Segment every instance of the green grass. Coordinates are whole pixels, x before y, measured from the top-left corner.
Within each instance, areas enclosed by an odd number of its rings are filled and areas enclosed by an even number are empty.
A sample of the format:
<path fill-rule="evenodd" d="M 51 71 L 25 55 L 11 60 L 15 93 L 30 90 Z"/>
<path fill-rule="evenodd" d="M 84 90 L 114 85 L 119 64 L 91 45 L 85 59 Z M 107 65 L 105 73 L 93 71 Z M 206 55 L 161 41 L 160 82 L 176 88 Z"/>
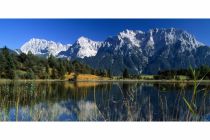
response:
<path fill-rule="evenodd" d="M 199 81 L 197 77 L 198 77 L 199 73 L 197 73 L 192 67 L 190 68 L 193 76 L 193 86 L 194 84 L 193 89 L 193 93 L 192 97 L 190 101 L 188 100 L 183 96 L 183 99 L 187 106 L 189 110 L 194 116 L 199 113 L 198 106 L 196 106 L 196 97 L 198 93 L 204 90 L 200 90 L 199 92 L 198 88 L 198 87 L 204 79 L 208 73 L 206 73 Z"/>

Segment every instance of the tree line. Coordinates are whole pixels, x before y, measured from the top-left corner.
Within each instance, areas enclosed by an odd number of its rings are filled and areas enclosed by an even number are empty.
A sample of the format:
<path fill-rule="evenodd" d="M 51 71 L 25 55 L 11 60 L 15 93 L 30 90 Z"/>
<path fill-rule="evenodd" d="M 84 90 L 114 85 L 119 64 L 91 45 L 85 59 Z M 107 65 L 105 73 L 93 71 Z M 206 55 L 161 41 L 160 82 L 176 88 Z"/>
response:
<path fill-rule="evenodd" d="M 52 55 L 48 56 L 47 58 L 34 55 L 30 52 L 28 52 L 28 54 L 23 53 L 17 54 L 13 52 L 6 47 L 5 47 L 0 50 L 0 78 L 3 79 L 64 79 L 65 75 L 65 74 L 73 72 L 76 73 L 89 74 L 93 74 L 103 76 L 110 76 L 111 78 L 111 71 L 109 70 L 97 70 L 92 68 L 85 64 L 83 64 L 76 60 L 72 61 L 71 61 L 67 59 L 57 58 Z"/>
<path fill-rule="evenodd" d="M 191 68 L 191 67 L 187 69 L 170 70 L 159 71 L 157 75 L 154 76 L 154 79 L 177 79 L 177 81 L 179 77 L 177 76 L 181 75 L 186 76 L 190 79 L 195 79 L 193 78 L 201 79 L 210 80 L 210 67 L 207 65 L 203 65 L 197 68 Z M 194 71 L 196 75 L 195 76 L 197 77 L 194 77 L 193 72 Z"/>
<path fill-rule="evenodd" d="M 112 78 L 112 73 L 111 69 L 97 69 L 91 68 L 91 67 L 76 60 L 70 61 L 72 60 L 67 59 L 57 58 L 52 55 L 51 54 L 48 58 L 34 55 L 30 52 L 27 53 L 29 54 L 22 53 L 18 54 L 10 50 L 6 47 L 0 49 L 0 79 L 63 79 L 65 78 L 65 74 L 69 74 L 73 72 L 77 74 L 92 74 L 105 77 L 109 77 Z M 193 79 L 193 75 L 191 67 L 187 69 L 169 70 L 159 71 L 157 75 L 154 75 L 154 79 L 178 79 L 180 74 L 181 75 L 186 76 L 190 79 Z M 203 78 L 204 79 L 209 80 L 210 78 L 210 68 L 208 65 L 204 65 L 197 68 L 194 68 L 196 74 L 196 78 L 199 79 Z M 141 79 L 141 75 L 131 75 L 127 69 L 125 68 L 122 72 L 122 78 Z"/>

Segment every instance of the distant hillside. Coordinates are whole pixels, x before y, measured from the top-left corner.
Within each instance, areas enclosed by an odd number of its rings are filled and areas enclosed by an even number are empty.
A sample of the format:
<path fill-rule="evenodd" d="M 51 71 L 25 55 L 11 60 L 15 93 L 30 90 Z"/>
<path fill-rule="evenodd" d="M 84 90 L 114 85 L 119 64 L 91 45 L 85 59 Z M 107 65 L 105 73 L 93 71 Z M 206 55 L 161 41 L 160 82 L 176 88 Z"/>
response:
<path fill-rule="evenodd" d="M 47 57 L 51 55 L 58 58 L 64 58 L 72 60 L 77 60 L 83 63 L 88 65 L 93 68 L 99 70 L 109 70 L 115 75 L 122 75 L 123 69 L 127 69 L 129 73 L 134 74 L 155 74 L 159 71 L 174 69 L 189 68 L 190 66 L 194 67 L 198 67 L 202 65 L 210 65 L 210 48 L 206 45 L 200 42 L 191 34 L 186 31 L 180 29 L 170 28 L 163 28 L 159 29 L 151 29 L 145 32 L 138 30 L 125 30 L 119 33 L 115 36 L 108 37 L 107 39 L 101 42 L 92 40 L 85 37 L 81 37 L 72 44 L 63 44 L 45 40 L 43 39 L 32 39 L 25 43 L 20 47 L 20 51 L 26 53 L 31 53 L 35 55 Z"/>
<path fill-rule="evenodd" d="M 17 54 L 17 52 L 6 47 L 7 49 L 8 49 L 9 53 Z M 5 47 L 1 47 L 3 48 L 0 48 L 0 54 L 2 51 Z"/>
<path fill-rule="evenodd" d="M 0 79 L 65 79 L 65 75 L 68 73 L 74 72 L 80 74 L 80 73 L 85 74 L 100 74 L 97 70 L 93 69 L 87 65 L 81 63 L 77 61 L 71 61 L 67 59 L 65 59 L 57 58 L 52 55 L 51 55 L 47 58 L 34 55 L 31 53 L 27 53 L 29 54 L 22 53 L 18 54 L 5 47 L 5 48 L 0 49 Z"/>

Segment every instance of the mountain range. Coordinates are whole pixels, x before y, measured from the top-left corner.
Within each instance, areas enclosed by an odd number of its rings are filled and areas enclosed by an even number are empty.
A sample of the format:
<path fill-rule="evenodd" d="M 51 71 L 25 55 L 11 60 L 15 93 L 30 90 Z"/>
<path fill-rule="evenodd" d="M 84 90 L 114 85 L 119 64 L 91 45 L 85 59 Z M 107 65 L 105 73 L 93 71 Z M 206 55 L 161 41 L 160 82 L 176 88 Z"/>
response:
<path fill-rule="evenodd" d="M 50 55 L 60 58 L 67 58 L 73 60 L 77 60 L 87 64 L 94 68 L 99 69 L 110 69 L 114 75 L 121 74 L 126 67 L 130 73 L 135 74 L 139 74 L 143 73 L 148 74 L 154 74 L 161 70 L 174 69 L 189 68 L 189 66 L 196 67 L 200 66 L 205 64 L 210 65 L 210 48 L 206 45 L 200 42 L 192 35 L 186 31 L 178 29 L 172 28 L 163 28 L 159 29 L 155 29 L 151 29 L 145 32 L 138 30 L 126 30 L 119 33 L 115 36 L 106 37 L 108 38 L 102 42 L 98 41 L 94 41 L 85 37 L 81 37 L 72 44 L 65 44 L 57 43 L 53 41 L 48 41 L 44 39 L 36 39 L 34 38 L 23 44 L 17 52 L 21 52 L 26 53 L 30 52 L 36 55 L 47 57 Z"/>

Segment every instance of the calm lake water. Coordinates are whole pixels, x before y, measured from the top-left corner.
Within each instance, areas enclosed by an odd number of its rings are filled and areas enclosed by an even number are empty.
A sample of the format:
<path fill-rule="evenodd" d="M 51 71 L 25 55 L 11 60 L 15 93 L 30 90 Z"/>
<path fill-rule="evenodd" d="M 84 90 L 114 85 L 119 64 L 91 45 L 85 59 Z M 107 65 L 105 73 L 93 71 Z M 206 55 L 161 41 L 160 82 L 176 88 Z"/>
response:
<path fill-rule="evenodd" d="M 193 97 L 193 90 L 194 86 L 192 84 L 180 83 L 176 84 L 170 83 L 165 84 L 163 83 L 149 83 L 127 82 L 80 82 L 76 83 L 64 82 L 0 82 L 0 121 L 210 121 L 210 93 L 209 95 L 210 84 L 202 84 L 198 87 L 197 96 Z"/>

